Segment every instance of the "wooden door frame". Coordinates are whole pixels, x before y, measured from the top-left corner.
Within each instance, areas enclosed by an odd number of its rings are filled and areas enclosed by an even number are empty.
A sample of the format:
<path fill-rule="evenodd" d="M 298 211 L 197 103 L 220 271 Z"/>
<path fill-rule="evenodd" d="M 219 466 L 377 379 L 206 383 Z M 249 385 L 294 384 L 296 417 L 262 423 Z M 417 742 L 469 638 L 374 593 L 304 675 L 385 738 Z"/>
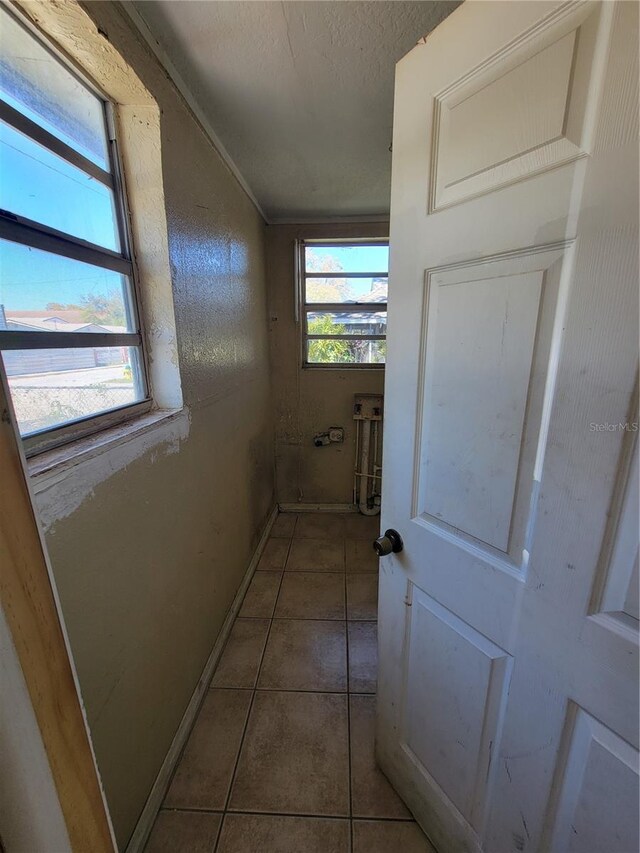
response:
<path fill-rule="evenodd" d="M 72 849 L 79 853 L 115 851 L 116 847 L 110 820 L 93 752 L 88 728 L 67 643 L 45 545 L 33 507 L 23 452 L 4 372 L 0 370 L 0 587 L 0 599 L 9 627 L 41 735 Z"/>

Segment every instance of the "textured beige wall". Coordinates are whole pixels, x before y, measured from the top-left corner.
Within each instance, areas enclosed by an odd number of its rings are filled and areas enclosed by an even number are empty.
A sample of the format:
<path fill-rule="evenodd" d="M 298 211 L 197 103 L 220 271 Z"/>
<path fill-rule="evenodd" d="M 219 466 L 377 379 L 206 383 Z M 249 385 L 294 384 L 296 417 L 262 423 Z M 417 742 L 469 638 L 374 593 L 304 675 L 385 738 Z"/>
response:
<path fill-rule="evenodd" d="M 134 70 L 160 105 L 164 185 L 182 387 L 191 422 L 167 443 L 142 442 L 140 453 L 127 450 L 104 454 L 99 460 L 70 469 L 61 481 L 39 491 L 38 502 L 46 511 L 47 541 L 103 781 L 120 846 L 125 847 L 253 553 L 274 502 L 273 433 L 269 381 L 263 222 L 156 62 L 114 3 L 88 2 L 84 8 Z"/>
<path fill-rule="evenodd" d="M 353 395 L 360 392 L 382 393 L 384 384 L 384 371 L 368 369 L 349 370 L 300 368 L 300 329 L 295 320 L 294 246 L 297 239 L 365 237 L 388 237 L 388 223 L 342 224 L 331 225 L 279 225 L 267 227 L 267 270 L 269 293 L 270 348 L 276 419 L 276 468 L 277 498 L 280 503 L 351 503 L 352 499 L 355 452 L 355 426 L 352 416 Z M 313 436 L 331 426 L 344 426 L 346 442 L 318 448 L 313 445 Z"/>

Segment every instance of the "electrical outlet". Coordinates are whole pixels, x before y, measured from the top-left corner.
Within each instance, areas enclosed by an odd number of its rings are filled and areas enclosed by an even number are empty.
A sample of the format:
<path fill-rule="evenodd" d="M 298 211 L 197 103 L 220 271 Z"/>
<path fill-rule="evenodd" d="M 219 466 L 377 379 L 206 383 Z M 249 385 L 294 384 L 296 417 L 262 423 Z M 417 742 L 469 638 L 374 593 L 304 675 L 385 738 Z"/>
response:
<path fill-rule="evenodd" d="M 329 440 L 335 443 L 342 443 L 344 440 L 344 428 L 340 427 L 330 427 L 328 432 Z"/>

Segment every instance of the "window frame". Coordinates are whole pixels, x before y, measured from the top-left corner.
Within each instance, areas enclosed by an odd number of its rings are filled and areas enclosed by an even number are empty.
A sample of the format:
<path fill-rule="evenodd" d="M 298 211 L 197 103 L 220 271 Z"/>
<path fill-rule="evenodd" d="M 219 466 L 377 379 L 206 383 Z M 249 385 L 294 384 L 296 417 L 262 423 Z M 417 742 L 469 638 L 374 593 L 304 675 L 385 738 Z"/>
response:
<path fill-rule="evenodd" d="M 120 240 L 120 252 L 105 248 L 0 208 L 0 238 L 16 243 L 117 272 L 126 276 L 129 284 L 125 302 L 135 331 L 119 333 L 0 330 L 0 351 L 19 350 L 113 347 L 135 347 L 138 351 L 138 369 L 134 381 L 141 399 L 134 402 L 75 419 L 21 436 L 25 453 L 28 458 L 148 413 L 153 407 L 150 383 L 150 374 L 138 273 L 135 262 L 123 168 L 118 143 L 114 103 L 96 83 L 91 79 L 41 31 L 17 10 L 2 3 L 3 12 L 8 14 L 84 87 L 101 102 L 103 111 L 109 170 L 105 170 L 44 128 L 5 102 L 0 97 L 0 119 L 16 130 L 110 188 L 113 192 L 115 220 Z M 1 356 L 0 369 L 9 388 Z"/>
<path fill-rule="evenodd" d="M 315 335 L 307 333 L 307 317 L 310 313 L 333 312 L 348 313 L 349 309 L 364 313 L 388 312 L 388 302 L 380 303 L 367 302 L 317 303 L 307 303 L 306 286 L 307 278 L 330 278 L 333 274 L 324 272 L 314 273 L 306 273 L 305 248 L 314 246 L 323 248 L 357 246 L 365 247 L 384 246 L 389 247 L 389 238 L 355 238 L 348 238 L 305 238 L 297 240 L 295 250 L 296 306 L 296 321 L 300 327 L 300 357 L 302 369 L 339 370 L 384 370 L 387 363 L 333 362 L 309 362 L 307 358 L 308 348 L 307 344 L 309 340 L 348 341 L 373 340 L 386 341 L 388 335 L 360 334 L 334 335 Z M 353 273 L 341 271 L 334 277 L 357 279 L 362 278 L 389 277 L 388 268 L 386 272 L 359 272 Z"/>

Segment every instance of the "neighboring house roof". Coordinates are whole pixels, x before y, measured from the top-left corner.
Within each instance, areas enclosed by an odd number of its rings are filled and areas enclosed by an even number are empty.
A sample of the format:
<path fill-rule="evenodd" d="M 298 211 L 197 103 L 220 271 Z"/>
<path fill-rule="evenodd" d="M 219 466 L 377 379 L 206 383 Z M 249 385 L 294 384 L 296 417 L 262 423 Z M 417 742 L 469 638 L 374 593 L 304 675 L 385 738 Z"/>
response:
<path fill-rule="evenodd" d="M 27 318 L 44 320 L 48 320 L 69 323 L 79 323 L 83 322 L 83 313 L 81 309 L 55 309 L 55 313 L 41 309 L 37 310 L 5 310 L 5 314 L 7 318 L 12 318 L 19 317 L 27 320 Z"/>
<path fill-rule="evenodd" d="M 387 303 L 388 299 L 388 282 L 387 278 L 373 278 L 370 291 L 357 300 L 345 300 L 345 304 L 372 303 Z"/>
<path fill-rule="evenodd" d="M 354 300 L 344 300 L 345 313 L 331 311 L 335 323 L 348 326 L 352 325 L 356 326 L 371 326 L 386 325 L 386 317 L 384 312 L 357 312 L 357 306 L 361 303 L 387 303 L 388 283 L 387 278 L 373 278 L 371 290 L 358 301 Z M 309 312 L 309 318 L 323 317 L 325 313 L 320 307 L 317 312 Z"/>
<path fill-rule="evenodd" d="M 348 313 L 330 312 L 335 324 L 345 325 L 370 326 L 386 325 L 386 316 L 384 312 L 363 312 L 351 311 Z M 324 312 L 309 312 L 308 317 L 312 319 L 324 317 Z"/>
<path fill-rule="evenodd" d="M 378 279 L 373 279 L 370 293 L 367 296 L 367 301 L 372 302 L 377 302 L 386 303 L 388 300 L 388 278 L 376 278 Z"/>
<path fill-rule="evenodd" d="M 36 330 L 74 332 L 97 332 L 126 333 L 126 327 L 82 322 L 69 322 L 57 316 L 42 316 L 42 312 L 29 312 L 25 312 L 20 315 L 16 315 L 11 312 L 6 312 L 6 326 L 8 330 L 31 331 Z"/>

